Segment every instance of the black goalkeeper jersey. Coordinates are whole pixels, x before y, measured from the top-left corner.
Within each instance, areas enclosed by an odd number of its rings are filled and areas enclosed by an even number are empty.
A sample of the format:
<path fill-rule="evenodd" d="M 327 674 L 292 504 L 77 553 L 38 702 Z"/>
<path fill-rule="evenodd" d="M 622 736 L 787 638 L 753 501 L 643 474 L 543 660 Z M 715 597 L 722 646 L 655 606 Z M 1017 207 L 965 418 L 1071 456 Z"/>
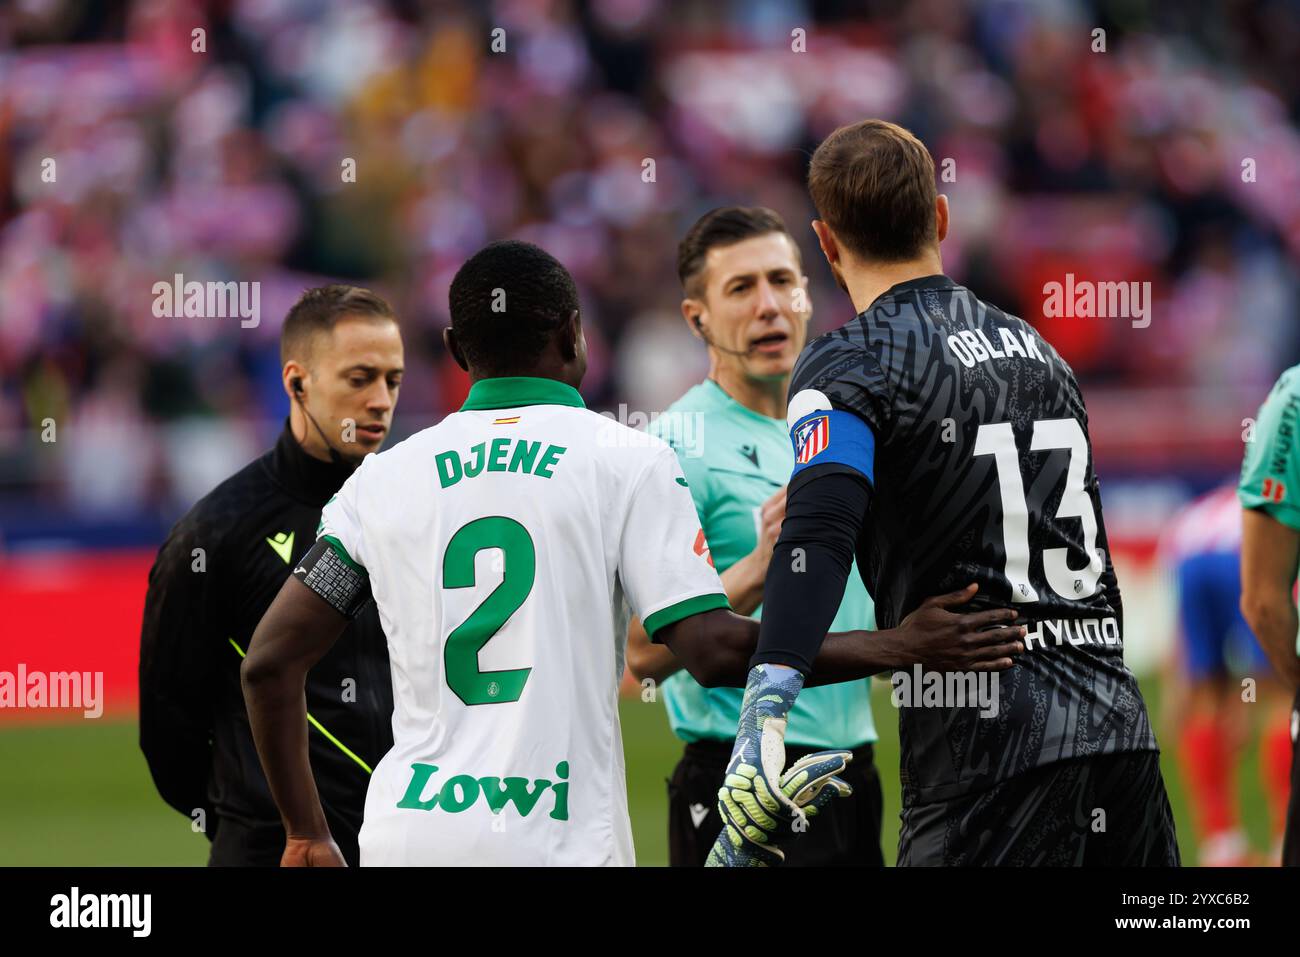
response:
<path fill-rule="evenodd" d="M 856 544 L 857 565 L 875 602 L 879 628 L 892 628 L 927 597 L 979 583 L 975 605 L 1014 607 L 1029 629 L 1025 653 L 998 680 L 998 713 L 984 718 L 975 707 L 902 707 L 900 717 L 904 794 L 907 802 L 941 800 L 1052 761 L 1111 752 L 1154 750 L 1157 745 L 1135 679 L 1123 662 L 1123 608 L 1107 542 L 1083 398 L 1071 368 L 1031 325 L 984 302 L 945 276 L 936 275 L 895 285 L 848 324 L 811 342 L 800 357 L 790 385 L 792 420 L 801 407 L 849 412 L 869 425 L 875 440 L 871 504 Z M 813 421 L 796 438 L 815 457 L 818 439 Z"/>

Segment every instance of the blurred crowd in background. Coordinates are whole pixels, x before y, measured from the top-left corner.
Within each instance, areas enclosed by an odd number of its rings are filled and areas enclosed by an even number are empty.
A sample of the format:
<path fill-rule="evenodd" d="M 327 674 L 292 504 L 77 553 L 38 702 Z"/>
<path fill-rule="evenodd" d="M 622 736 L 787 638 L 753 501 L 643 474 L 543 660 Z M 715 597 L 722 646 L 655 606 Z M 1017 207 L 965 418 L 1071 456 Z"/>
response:
<path fill-rule="evenodd" d="M 1281 369 L 1300 360 L 1300 8 L 1289 2 L 1203 4 L 1066 0 L 917 0 L 913 2 L 524 0 L 476 3 L 405 0 L 138 0 L 96 3 L 18 0 L 0 7 L 0 530 L 0 542 L 77 535 L 109 523 L 108 538 L 158 540 L 157 529 L 270 443 L 287 413 L 276 346 L 280 319 L 303 288 L 339 279 L 374 288 L 392 301 L 403 324 L 407 364 L 393 441 L 456 409 L 467 385 L 441 346 L 450 279 L 467 256 L 492 239 L 521 238 L 541 244 L 569 267 L 579 284 L 592 364 L 583 390 L 592 408 L 657 411 L 706 373 L 707 358 L 680 318 L 675 244 L 696 217 L 719 204 L 767 205 L 782 213 L 801 245 L 812 288 L 814 333 L 851 317 L 815 245 L 803 175 L 812 148 L 836 126 L 874 115 L 907 125 L 931 147 L 954 213 L 943 255 L 947 274 L 1039 326 L 1076 368 L 1089 401 L 1098 456 L 1112 472 L 1178 474 L 1190 494 L 1238 466 L 1243 428 Z M 1151 282 L 1155 302 L 1147 329 L 1121 319 L 1044 319 L 1043 284 L 1077 278 Z M 261 319 L 155 317 L 153 285 L 184 280 L 260 282 Z M 57 441 L 41 441 L 46 420 L 56 423 Z M 344 182 L 344 160 L 355 160 L 355 182 Z M 42 176 L 44 159 L 55 159 L 55 181 Z"/>

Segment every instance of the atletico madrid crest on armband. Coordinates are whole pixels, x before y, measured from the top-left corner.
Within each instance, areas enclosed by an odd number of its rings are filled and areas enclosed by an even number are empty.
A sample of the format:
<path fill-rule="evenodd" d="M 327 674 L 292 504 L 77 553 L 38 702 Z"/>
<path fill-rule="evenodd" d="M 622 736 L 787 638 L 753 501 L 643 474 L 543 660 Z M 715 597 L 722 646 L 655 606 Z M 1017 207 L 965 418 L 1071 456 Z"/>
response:
<path fill-rule="evenodd" d="M 826 449 L 829 443 L 829 416 L 822 415 L 809 420 L 801 425 L 795 435 L 796 455 L 796 464 L 805 464 L 817 455 Z"/>

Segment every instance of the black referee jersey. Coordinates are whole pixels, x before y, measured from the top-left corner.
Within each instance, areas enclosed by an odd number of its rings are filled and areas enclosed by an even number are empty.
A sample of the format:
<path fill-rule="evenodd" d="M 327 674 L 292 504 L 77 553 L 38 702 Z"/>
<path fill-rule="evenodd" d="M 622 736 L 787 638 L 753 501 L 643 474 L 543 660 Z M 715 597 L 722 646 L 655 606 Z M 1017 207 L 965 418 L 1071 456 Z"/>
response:
<path fill-rule="evenodd" d="M 150 572 L 141 639 L 140 671 L 140 743 L 159 793 L 168 804 L 195 820 L 202 809 L 208 836 L 213 842 L 210 864 L 277 865 L 284 847 L 284 831 L 257 756 L 240 683 L 239 664 L 257 625 L 299 558 L 313 545 L 322 507 L 350 475 L 353 466 L 314 459 L 301 448 L 286 425 L 275 447 L 208 493 L 173 527 Z M 348 626 L 342 637 L 309 673 L 306 686 L 310 758 L 322 804 L 333 835 L 350 866 L 358 865 L 358 836 L 371 769 L 392 744 L 393 701 L 386 641 L 372 602 Z"/>

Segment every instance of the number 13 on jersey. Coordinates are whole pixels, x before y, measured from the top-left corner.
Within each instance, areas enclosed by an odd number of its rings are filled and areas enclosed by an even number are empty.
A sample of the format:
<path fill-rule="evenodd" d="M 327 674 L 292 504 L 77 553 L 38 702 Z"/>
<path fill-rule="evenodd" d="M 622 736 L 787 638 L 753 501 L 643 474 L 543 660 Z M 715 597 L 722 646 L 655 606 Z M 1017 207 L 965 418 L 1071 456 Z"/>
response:
<path fill-rule="evenodd" d="M 1070 456 L 1064 489 L 1055 518 L 1077 518 L 1082 522 L 1083 544 L 1088 563 L 1080 569 L 1071 568 L 1068 561 L 1069 548 L 1047 548 L 1041 555 L 1047 585 L 1061 597 L 1071 600 L 1088 598 L 1094 594 L 1104 567 L 1102 556 L 1096 547 L 1099 523 L 1085 484 L 1089 445 L 1077 419 L 1062 418 L 1034 422 L 1030 451 L 1067 450 Z M 997 471 L 1003 512 L 1003 531 L 1006 560 L 1005 574 L 1011 586 L 1011 598 L 1014 603 L 1032 603 L 1041 600 L 1030 579 L 1029 513 L 1013 428 L 1010 423 L 982 424 L 977 433 L 974 455 L 993 455 Z"/>

